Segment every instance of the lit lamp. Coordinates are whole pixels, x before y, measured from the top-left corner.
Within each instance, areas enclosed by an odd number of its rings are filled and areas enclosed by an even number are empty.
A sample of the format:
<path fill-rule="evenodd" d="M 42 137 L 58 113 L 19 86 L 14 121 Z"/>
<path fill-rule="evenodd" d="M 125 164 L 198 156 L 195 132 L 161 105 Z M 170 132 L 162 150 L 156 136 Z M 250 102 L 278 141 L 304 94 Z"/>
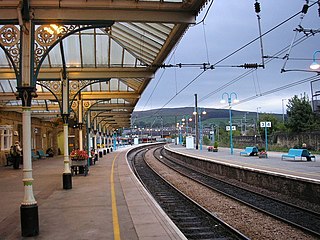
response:
<path fill-rule="evenodd" d="M 186 135 L 188 135 L 188 131 L 189 125 L 188 127 L 188 122 L 191 122 L 192 120 L 191 116 L 190 118 L 189 115 L 185 115 L 187 116 L 184 116 L 182 120 L 183 124 L 186 123 Z"/>
<path fill-rule="evenodd" d="M 320 64 L 316 62 L 316 54 L 320 52 L 320 51 L 315 51 L 313 55 L 313 63 L 310 65 L 310 69 L 315 70 L 319 69 L 320 68 Z"/>
<path fill-rule="evenodd" d="M 233 102 L 236 103 L 240 101 L 237 98 L 237 94 L 234 92 L 230 93 L 230 94 L 225 92 L 225 93 L 222 94 L 222 98 L 220 102 L 221 103 L 226 103 L 224 96 L 228 96 L 227 97 L 229 108 L 229 116 L 230 132 L 230 152 L 232 156 L 233 154 L 233 149 L 232 132 L 232 116 L 231 111 L 232 95 L 235 98 Z"/>

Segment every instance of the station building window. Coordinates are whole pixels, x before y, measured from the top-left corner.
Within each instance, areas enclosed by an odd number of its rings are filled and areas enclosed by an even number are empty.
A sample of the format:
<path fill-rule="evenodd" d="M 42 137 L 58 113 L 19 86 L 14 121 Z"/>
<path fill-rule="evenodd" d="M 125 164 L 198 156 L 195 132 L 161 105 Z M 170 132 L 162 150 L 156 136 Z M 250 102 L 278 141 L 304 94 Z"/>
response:
<path fill-rule="evenodd" d="M 1 135 L 1 151 L 5 151 L 10 150 L 10 148 L 12 145 L 12 137 L 13 139 L 12 132 L 12 126 L 0 126 L 1 127 L 0 131 Z"/>

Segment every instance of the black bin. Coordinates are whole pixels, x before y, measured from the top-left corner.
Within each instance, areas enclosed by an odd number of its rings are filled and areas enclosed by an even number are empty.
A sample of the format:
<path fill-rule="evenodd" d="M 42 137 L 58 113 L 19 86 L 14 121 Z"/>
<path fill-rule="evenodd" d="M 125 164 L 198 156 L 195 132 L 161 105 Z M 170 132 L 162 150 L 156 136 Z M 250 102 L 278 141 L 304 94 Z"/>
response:
<path fill-rule="evenodd" d="M 99 158 L 102 158 L 103 152 L 101 151 L 99 151 Z"/>

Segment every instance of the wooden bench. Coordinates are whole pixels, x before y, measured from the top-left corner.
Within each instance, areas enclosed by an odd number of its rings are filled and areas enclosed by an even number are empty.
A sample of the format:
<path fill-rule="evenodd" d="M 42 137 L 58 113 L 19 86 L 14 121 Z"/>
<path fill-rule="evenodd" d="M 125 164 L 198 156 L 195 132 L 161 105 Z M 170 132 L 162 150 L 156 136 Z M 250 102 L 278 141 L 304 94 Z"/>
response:
<path fill-rule="evenodd" d="M 314 159 L 315 162 L 316 160 L 315 156 L 311 155 L 310 154 L 307 149 L 289 149 L 289 150 L 288 154 L 283 154 L 281 158 L 282 160 L 286 158 L 294 159 L 295 160 L 296 158 L 300 158 L 301 161 L 302 159 L 302 157 L 309 157 Z"/>
<path fill-rule="evenodd" d="M 256 147 L 246 147 L 244 151 L 240 152 L 240 156 L 244 155 L 247 156 L 252 156 L 256 155 L 257 157 L 258 153 L 258 148 Z"/>
<path fill-rule="evenodd" d="M 41 150 L 38 150 L 37 152 L 39 156 L 40 159 L 44 158 L 49 157 L 49 155 L 43 152 L 45 151 Z"/>

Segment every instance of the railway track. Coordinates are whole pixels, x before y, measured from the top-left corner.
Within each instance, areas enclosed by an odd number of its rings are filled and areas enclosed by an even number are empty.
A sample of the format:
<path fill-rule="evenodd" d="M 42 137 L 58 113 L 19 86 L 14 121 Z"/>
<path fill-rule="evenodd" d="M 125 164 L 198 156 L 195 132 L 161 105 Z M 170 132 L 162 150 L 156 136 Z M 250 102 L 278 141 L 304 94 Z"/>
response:
<path fill-rule="evenodd" d="M 188 167 L 179 160 L 174 159 L 172 156 L 166 155 L 163 147 L 158 147 L 154 152 L 154 157 L 175 171 L 194 181 L 195 181 L 215 191 L 219 192 L 258 210 L 263 212 L 297 227 L 315 236 L 320 238 L 320 214 L 316 212 L 310 211 L 291 204 L 286 203 L 282 201 L 259 194 L 212 177 Z"/>
<path fill-rule="evenodd" d="M 128 156 L 128 160 L 133 170 L 142 183 L 153 196 L 162 208 L 186 237 L 188 239 L 250 239 L 245 236 L 221 220 L 190 199 L 167 182 L 150 168 L 144 160 L 147 149 L 142 149 L 132 152 Z"/>

